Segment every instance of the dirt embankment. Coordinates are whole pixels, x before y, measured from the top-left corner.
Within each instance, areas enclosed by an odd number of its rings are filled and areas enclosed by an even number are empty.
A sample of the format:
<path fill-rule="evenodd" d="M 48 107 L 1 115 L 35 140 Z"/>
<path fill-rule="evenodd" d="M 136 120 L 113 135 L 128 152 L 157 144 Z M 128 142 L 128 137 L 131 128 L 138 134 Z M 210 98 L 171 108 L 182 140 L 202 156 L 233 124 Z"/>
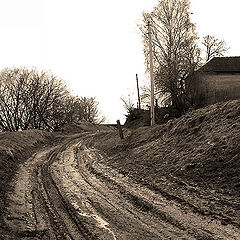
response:
<path fill-rule="evenodd" d="M 6 224 L 5 239 L 63 239 L 140 239 L 209 239 L 213 240 L 226 239 L 239 239 L 240 229 L 240 196 L 238 192 L 240 176 L 239 169 L 239 159 L 240 101 L 233 101 L 223 104 L 219 104 L 192 112 L 183 117 L 159 126 L 140 128 L 135 130 L 125 129 L 125 140 L 120 140 L 116 129 L 110 128 L 95 128 L 92 132 L 76 134 L 62 135 L 62 141 L 57 144 L 54 149 L 44 149 L 31 157 L 23 164 L 12 182 L 13 190 L 9 198 L 11 203 L 7 209 L 4 219 Z M 25 139 L 24 144 L 34 141 Z M 18 138 L 17 145 L 21 142 Z"/>
<path fill-rule="evenodd" d="M 107 156 L 107 164 L 119 170 L 124 174 L 129 176 L 152 189 L 163 194 L 170 199 L 175 199 L 181 203 L 206 215 L 213 215 L 225 225 L 230 222 L 240 226 L 240 222 L 239 218 L 240 214 L 240 193 L 239 195 L 240 186 L 240 100 L 217 104 L 191 112 L 181 118 L 170 121 L 166 124 L 153 127 L 145 127 L 134 130 L 125 130 L 125 139 L 121 141 L 118 136 L 117 132 L 113 133 L 99 133 L 93 140 L 89 140 L 89 144 L 105 152 Z"/>
<path fill-rule="evenodd" d="M 5 207 L 6 203 L 6 192 L 10 190 L 10 186 L 9 183 L 18 169 L 20 163 L 24 162 L 28 158 L 38 149 L 42 148 L 45 144 L 49 144 L 53 136 L 51 133 L 37 130 L 28 130 L 30 131 L 14 132 L 8 132 L 0 133 L 0 216 L 1 216 Z"/>
<path fill-rule="evenodd" d="M 117 236 L 126 239 L 159 239 L 181 239 L 208 239 L 239 239 L 240 227 L 240 196 L 239 191 L 240 171 L 240 153 L 239 149 L 240 137 L 240 100 L 218 104 L 192 112 L 178 119 L 171 121 L 164 125 L 140 128 L 135 130 L 124 129 L 125 140 L 120 140 L 116 129 L 96 128 L 92 133 L 61 136 L 66 139 L 59 144 L 58 149 L 49 154 L 43 150 L 23 164 L 17 175 L 11 202 L 5 219 L 11 229 L 15 229 L 19 223 L 17 231 L 28 237 L 34 236 L 39 239 L 40 234 L 53 235 L 52 239 L 59 235 L 66 237 L 65 232 L 77 239 L 80 233 L 87 236 L 94 234 L 105 239 L 113 239 Z M 27 148 L 34 149 L 40 142 L 44 143 L 51 134 L 35 131 L 14 134 L 0 135 L 0 145 L 2 149 L 1 172 L 8 177 L 16 171 L 16 163 L 23 161 L 28 153 Z M 18 199 L 19 193 L 26 197 L 21 197 L 22 201 L 19 205 Z M 142 234 L 139 230 L 141 224 L 145 226 Z M 4 187 L 2 192 L 6 191 L 7 181 Z M 79 229 L 79 222 L 85 224 Z M 99 152 L 89 146 L 97 147 Z M 9 173 L 8 169 L 13 169 L 13 173 Z M 124 232 L 128 225 L 130 230 Z M 67 133 L 73 131 L 68 129 Z"/>

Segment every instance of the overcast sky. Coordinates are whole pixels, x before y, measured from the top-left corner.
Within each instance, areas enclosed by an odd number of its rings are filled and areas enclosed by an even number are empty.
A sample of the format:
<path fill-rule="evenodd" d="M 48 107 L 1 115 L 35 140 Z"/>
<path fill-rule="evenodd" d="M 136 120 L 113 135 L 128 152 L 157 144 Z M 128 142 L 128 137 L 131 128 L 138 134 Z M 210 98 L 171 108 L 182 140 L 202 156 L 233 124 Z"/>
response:
<path fill-rule="evenodd" d="M 19 66 L 36 67 L 40 69 L 50 71 L 64 80 L 74 94 L 81 96 L 95 96 L 99 102 L 99 109 L 109 122 L 114 123 L 118 118 L 123 121 L 125 112 L 122 106 L 121 96 L 125 96 L 130 92 L 134 92 L 136 88 L 135 74 L 138 73 L 141 86 L 148 79 L 145 74 L 144 58 L 142 50 L 141 36 L 136 24 L 141 22 L 141 15 L 143 11 L 150 11 L 158 0 L 44 0 L 0 0 L 0 7 L 1 11 L 0 18 L 0 68 Z M 227 55 L 232 56 L 240 56 L 239 11 L 240 3 L 236 0 L 192 0 L 191 11 L 193 12 L 192 19 L 195 23 L 200 37 L 210 34 L 227 41 L 231 48 Z"/>

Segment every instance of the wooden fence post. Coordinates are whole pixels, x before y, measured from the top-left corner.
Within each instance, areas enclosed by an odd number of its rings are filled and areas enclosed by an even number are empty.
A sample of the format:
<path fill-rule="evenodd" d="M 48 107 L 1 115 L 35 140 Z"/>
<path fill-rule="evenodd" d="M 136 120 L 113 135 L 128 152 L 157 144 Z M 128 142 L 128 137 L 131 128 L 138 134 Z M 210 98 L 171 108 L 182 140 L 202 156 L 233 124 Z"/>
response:
<path fill-rule="evenodd" d="M 122 128 L 120 122 L 120 120 L 117 120 L 117 125 L 119 133 L 119 135 L 121 139 L 124 139 Z"/>
<path fill-rule="evenodd" d="M 138 99 L 138 109 L 141 109 L 141 103 L 139 89 L 138 76 L 136 73 L 136 76 L 137 87 Z"/>

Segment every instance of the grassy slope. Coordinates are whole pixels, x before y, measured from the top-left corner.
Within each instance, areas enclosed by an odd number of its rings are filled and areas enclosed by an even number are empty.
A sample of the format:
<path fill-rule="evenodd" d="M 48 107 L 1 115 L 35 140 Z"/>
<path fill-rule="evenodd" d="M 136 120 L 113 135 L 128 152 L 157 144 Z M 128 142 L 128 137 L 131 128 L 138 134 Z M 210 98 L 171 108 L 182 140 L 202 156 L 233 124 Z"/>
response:
<path fill-rule="evenodd" d="M 116 133 L 110 133 L 100 136 L 101 142 L 97 141 L 95 146 L 105 151 L 108 155 L 112 156 L 111 163 L 117 167 L 127 170 L 133 174 L 136 172 L 152 181 L 157 182 L 161 176 L 170 174 L 201 184 L 203 183 L 224 188 L 240 189 L 240 126 L 240 101 L 231 101 L 233 102 L 221 103 L 191 112 L 181 118 L 171 121 L 164 125 L 140 128 L 131 132 L 126 132 L 127 136 L 124 141 L 120 141 Z"/>
<path fill-rule="evenodd" d="M 9 182 L 17 170 L 20 163 L 27 159 L 37 149 L 50 142 L 52 138 L 52 134 L 50 133 L 37 130 L 28 130 L 30 131 L 14 132 L 8 132 L 0 133 L 0 217 L 6 203 L 6 193 L 9 189 Z"/>
<path fill-rule="evenodd" d="M 121 142 L 118 138 L 117 134 L 111 133 L 100 136 L 101 142 L 97 142 L 95 146 L 105 151 L 108 155 L 112 156 L 110 162 L 117 167 L 124 169 L 133 174 L 136 172 L 143 177 L 148 178 L 153 182 L 157 182 L 162 175 L 172 175 L 177 176 L 186 180 L 217 187 L 226 188 L 233 190 L 240 190 L 240 100 L 236 101 L 221 103 L 191 112 L 181 118 L 171 121 L 164 125 L 157 126 L 152 128 L 148 127 L 140 128 L 127 133 L 125 140 Z"/>
<path fill-rule="evenodd" d="M 122 142 L 118 136 L 117 132 L 107 132 L 96 135 L 94 140 L 89 140 L 89 144 L 103 151 L 109 156 L 106 161 L 110 165 L 116 168 L 124 174 L 131 176 L 136 180 L 163 194 L 170 199 L 176 199 L 205 214 L 215 214 L 224 221 L 236 222 L 240 227 L 240 210 L 240 202 L 239 200 L 240 194 L 240 100 L 217 104 L 191 112 L 181 118 L 173 120 L 164 125 L 160 125 L 153 127 L 144 127 L 134 130 L 125 130 L 125 138 Z"/>

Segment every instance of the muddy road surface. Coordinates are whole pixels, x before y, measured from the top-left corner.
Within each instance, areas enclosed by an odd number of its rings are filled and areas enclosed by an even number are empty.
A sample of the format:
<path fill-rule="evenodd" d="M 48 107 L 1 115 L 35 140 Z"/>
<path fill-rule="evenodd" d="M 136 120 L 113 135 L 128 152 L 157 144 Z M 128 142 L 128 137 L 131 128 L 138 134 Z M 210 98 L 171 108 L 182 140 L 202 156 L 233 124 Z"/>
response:
<path fill-rule="evenodd" d="M 164 239 L 189 240 L 193 239 L 210 240 L 220 239 L 233 240 L 240 240 L 240 227 L 229 224 L 223 224 L 218 220 L 205 215 L 184 206 L 178 201 L 167 199 L 162 195 L 151 190 L 147 187 L 136 183 L 130 178 L 104 164 L 103 154 L 95 149 L 86 147 L 83 140 L 76 137 L 66 143 L 44 150 L 35 154 L 21 166 L 12 184 L 14 189 L 9 195 L 9 205 L 4 216 L 4 220 L 9 231 L 9 235 L 2 236 L 2 239 L 48 239 L 52 240 L 59 239 L 77 240 L 84 239 L 104 239 L 108 240 L 123 239 Z"/>

